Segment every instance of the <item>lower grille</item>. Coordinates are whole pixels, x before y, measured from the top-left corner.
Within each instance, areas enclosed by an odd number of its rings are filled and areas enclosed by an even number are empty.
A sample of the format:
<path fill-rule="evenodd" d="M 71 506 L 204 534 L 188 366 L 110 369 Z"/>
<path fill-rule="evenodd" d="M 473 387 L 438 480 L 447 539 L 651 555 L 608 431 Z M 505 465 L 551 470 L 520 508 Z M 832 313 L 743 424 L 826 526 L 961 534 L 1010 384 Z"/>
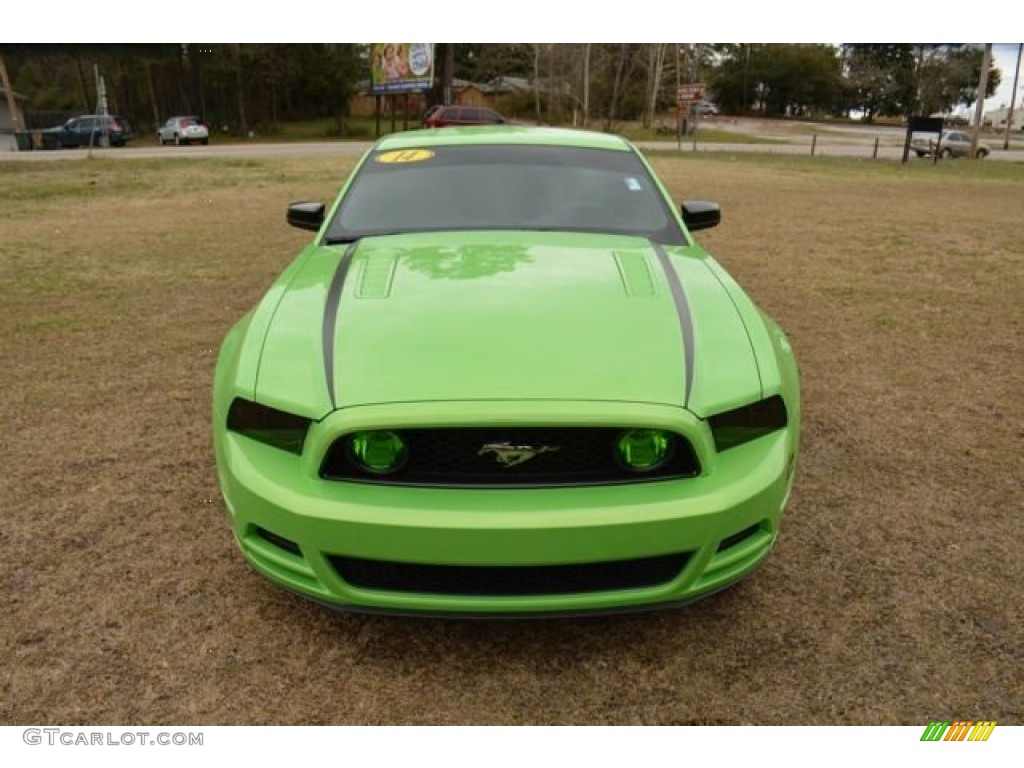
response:
<path fill-rule="evenodd" d="M 729 536 L 721 541 L 717 549 L 719 552 L 730 548 L 736 545 L 757 533 L 760 528 L 760 524 L 756 524 Z"/>
<path fill-rule="evenodd" d="M 328 479 L 396 485 L 459 487 L 538 487 L 629 483 L 693 477 L 700 473 L 699 462 L 689 441 L 681 435 L 673 435 L 669 458 L 662 466 L 643 473 L 624 467 L 617 458 L 616 443 L 627 428 L 583 427 L 450 427 L 446 428 L 413 428 L 396 430 L 407 448 L 407 459 L 399 470 L 385 476 L 369 474 L 356 465 L 347 446 L 349 438 L 344 436 L 336 440 L 329 450 L 321 467 L 321 476 Z M 531 455 L 523 460 L 503 461 L 496 448 L 530 448 Z"/>
<path fill-rule="evenodd" d="M 528 596 L 585 593 L 648 587 L 666 583 L 677 577 L 688 561 L 690 553 L 678 553 L 654 557 L 593 563 L 538 566 L 472 566 L 432 565 L 361 559 L 342 556 L 330 556 L 330 561 L 343 580 L 355 587 L 374 590 L 465 596 Z"/>
<path fill-rule="evenodd" d="M 264 540 L 290 553 L 301 557 L 301 551 L 298 545 L 294 542 L 256 525 L 255 531 L 258 536 Z"/>

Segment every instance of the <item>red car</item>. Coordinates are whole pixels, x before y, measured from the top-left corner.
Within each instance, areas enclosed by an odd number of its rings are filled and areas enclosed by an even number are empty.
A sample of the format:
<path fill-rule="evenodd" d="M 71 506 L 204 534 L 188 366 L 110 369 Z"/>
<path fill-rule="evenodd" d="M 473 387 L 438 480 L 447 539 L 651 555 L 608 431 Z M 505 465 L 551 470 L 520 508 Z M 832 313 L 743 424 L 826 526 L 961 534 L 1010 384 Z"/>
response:
<path fill-rule="evenodd" d="M 428 110 L 424 116 L 424 126 L 429 127 L 436 127 L 466 125 L 491 125 L 506 124 L 511 122 L 495 111 L 488 108 L 453 105 L 436 105 Z"/>

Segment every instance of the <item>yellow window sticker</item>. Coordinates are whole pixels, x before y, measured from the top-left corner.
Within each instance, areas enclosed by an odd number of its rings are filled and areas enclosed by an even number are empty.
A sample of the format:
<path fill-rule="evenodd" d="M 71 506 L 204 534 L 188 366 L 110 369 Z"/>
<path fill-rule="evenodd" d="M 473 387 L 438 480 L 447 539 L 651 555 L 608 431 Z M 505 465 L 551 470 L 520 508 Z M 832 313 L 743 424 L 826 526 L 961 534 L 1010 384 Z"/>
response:
<path fill-rule="evenodd" d="M 435 152 L 424 149 L 407 149 L 405 150 L 397 150 L 385 152 L 376 156 L 376 161 L 382 163 L 408 163 L 425 161 L 435 156 Z"/>

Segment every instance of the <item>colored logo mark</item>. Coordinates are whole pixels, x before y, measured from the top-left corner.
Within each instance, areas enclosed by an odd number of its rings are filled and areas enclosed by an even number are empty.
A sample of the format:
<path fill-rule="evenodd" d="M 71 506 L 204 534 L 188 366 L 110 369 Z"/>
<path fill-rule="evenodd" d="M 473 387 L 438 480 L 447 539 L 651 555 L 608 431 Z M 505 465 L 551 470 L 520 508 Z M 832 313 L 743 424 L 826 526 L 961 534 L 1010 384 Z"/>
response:
<path fill-rule="evenodd" d="M 993 721 L 958 721 L 954 722 L 932 721 L 928 725 L 921 737 L 920 741 L 987 741 L 997 723 Z"/>
<path fill-rule="evenodd" d="M 434 157 L 435 152 L 425 149 L 411 149 L 407 150 L 399 150 L 391 151 L 380 154 L 376 157 L 376 161 L 380 163 L 411 163 L 424 161 Z"/>

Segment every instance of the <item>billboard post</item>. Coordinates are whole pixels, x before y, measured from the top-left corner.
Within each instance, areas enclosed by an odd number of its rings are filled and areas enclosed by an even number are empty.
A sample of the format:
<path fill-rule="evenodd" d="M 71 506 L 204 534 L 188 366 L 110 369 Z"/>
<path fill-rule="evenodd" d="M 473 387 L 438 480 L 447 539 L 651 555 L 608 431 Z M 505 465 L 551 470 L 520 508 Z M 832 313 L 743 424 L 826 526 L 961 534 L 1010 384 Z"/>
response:
<path fill-rule="evenodd" d="M 702 83 L 677 85 L 677 104 L 678 114 L 677 121 L 680 126 L 678 143 L 681 150 L 681 136 L 688 126 L 688 120 L 690 113 L 694 116 L 693 131 L 693 151 L 697 150 L 697 124 L 698 116 L 697 111 L 693 109 L 695 102 L 703 100 L 706 86 Z"/>
<path fill-rule="evenodd" d="M 397 95 L 402 93 L 403 129 L 408 128 L 408 115 L 409 93 L 426 91 L 434 85 L 434 43 L 373 43 L 370 47 L 371 81 L 370 93 L 375 96 L 376 116 L 376 136 L 380 137 L 381 96 L 387 96 L 387 107 L 390 111 L 391 132 L 396 130 Z"/>

